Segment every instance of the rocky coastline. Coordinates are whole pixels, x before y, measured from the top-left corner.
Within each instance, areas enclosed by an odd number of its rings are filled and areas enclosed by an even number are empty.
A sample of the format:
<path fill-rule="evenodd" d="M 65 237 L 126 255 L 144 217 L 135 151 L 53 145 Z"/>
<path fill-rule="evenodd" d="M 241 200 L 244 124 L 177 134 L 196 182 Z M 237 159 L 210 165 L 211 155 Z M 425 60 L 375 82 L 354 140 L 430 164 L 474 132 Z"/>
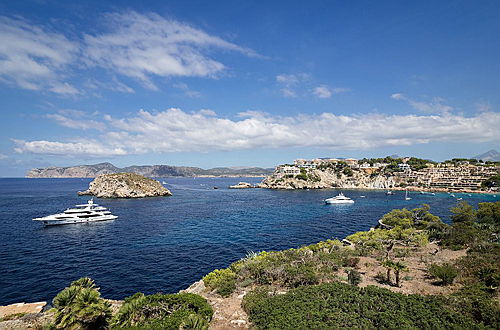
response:
<path fill-rule="evenodd" d="M 78 195 L 90 195 L 102 198 L 138 198 L 164 196 L 170 196 L 173 194 L 159 182 L 153 179 L 132 173 L 119 173 L 115 174 L 102 174 L 95 178 L 89 185 L 89 190 L 78 192 Z"/>
<path fill-rule="evenodd" d="M 289 176 L 283 176 L 276 173 L 264 179 L 258 187 L 272 189 L 324 189 L 333 188 L 356 189 L 391 189 L 395 187 L 397 182 L 395 177 L 381 174 L 375 176 L 367 175 L 362 172 L 354 172 L 349 175 L 342 173 L 337 173 L 315 169 L 308 171 L 305 175 Z"/>

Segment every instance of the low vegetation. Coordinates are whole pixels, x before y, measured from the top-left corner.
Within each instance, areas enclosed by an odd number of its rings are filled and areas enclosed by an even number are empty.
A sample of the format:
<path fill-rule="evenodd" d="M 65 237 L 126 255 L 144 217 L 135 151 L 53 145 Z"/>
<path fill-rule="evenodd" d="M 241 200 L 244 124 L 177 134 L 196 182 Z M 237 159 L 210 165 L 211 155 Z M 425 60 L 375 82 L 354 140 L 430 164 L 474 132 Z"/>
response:
<path fill-rule="evenodd" d="M 137 293 L 130 297 L 126 298 L 118 312 L 113 317 L 110 303 L 101 297 L 92 278 L 81 278 L 60 292 L 53 300 L 54 310 L 54 322 L 45 328 L 50 329 L 135 329 L 207 329 L 214 311 L 204 298 L 198 295 L 188 293 L 170 294 L 161 294 L 145 295 L 141 293 Z"/>
<path fill-rule="evenodd" d="M 425 328 L 441 329 L 450 328 L 478 328 L 474 321 L 447 307 L 441 298 L 433 297 L 427 297 L 419 295 L 406 295 L 392 292 L 386 289 L 371 286 L 364 288 L 359 288 L 341 283 L 328 283 L 316 286 L 307 286 L 291 290 L 285 294 L 278 295 L 268 288 L 259 288 L 247 294 L 244 299 L 243 306 L 249 315 L 252 322 L 259 329 L 327 329 L 350 328 L 378 329 Z"/>
<path fill-rule="evenodd" d="M 214 312 L 205 299 L 197 295 L 188 293 L 168 294 L 156 294 L 147 296 L 141 293 L 137 293 L 130 297 L 126 298 L 124 303 L 118 312 L 113 318 L 111 322 L 111 327 L 117 329 L 123 328 L 132 329 L 177 329 L 181 326 L 188 329 L 192 326 L 196 325 L 198 330 L 206 328 Z"/>

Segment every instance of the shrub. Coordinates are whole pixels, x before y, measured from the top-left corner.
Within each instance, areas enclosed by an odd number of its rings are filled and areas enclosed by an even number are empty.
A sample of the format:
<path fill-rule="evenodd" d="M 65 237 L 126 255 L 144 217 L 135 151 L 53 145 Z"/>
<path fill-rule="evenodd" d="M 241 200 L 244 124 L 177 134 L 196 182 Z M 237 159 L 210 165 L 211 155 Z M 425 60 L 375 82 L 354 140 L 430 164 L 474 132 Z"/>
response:
<path fill-rule="evenodd" d="M 212 290 L 216 290 L 217 293 L 224 297 L 228 297 L 236 288 L 236 274 L 230 269 L 217 269 L 206 275 L 203 279 L 205 285 Z"/>
<path fill-rule="evenodd" d="M 352 269 L 348 271 L 348 280 L 349 284 L 356 286 L 360 284 L 362 282 L 362 278 L 360 273 L 356 270 Z"/>
<path fill-rule="evenodd" d="M 316 286 L 306 286 L 291 290 L 284 295 L 272 295 L 264 289 L 250 292 L 243 298 L 243 307 L 256 328 L 269 329 L 327 329 L 350 328 L 376 329 L 425 328 L 475 328 L 479 327 L 470 318 L 450 310 L 439 298 L 416 295 L 405 295 L 380 288 L 371 286 L 365 288 L 361 288 L 341 283 L 329 283 Z"/>
<path fill-rule="evenodd" d="M 453 266 L 449 264 L 446 263 L 441 265 L 436 264 L 432 264 L 429 268 L 428 271 L 430 275 L 441 280 L 441 284 L 446 285 L 451 285 L 458 274 L 458 273 L 457 269 Z"/>
<path fill-rule="evenodd" d="M 139 294 L 126 299 L 118 312 L 114 317 L 112 321 L 112 326 L 118 328 L 122 327 L 129 328 L 131 327 L 153 329 L 179 329 L 180 324 L 205 324 L 209 322 L 213 314 L 213 310 L 206 300 L 199 295 L 187 293 L 180 293 L 178 294 L 157 294 L 146 296 Z"/>
<path fill-rule="evenodd" d="M 110 304 L 102 298 L 92 279 L 85 277 L 73 282 L 70 286 L 60 291 L 53 300 L 53 304 L 55 308 L 54 323 L 55 327 L 60 328 L 104 329 L 107 327 L 111 314 Z"/>

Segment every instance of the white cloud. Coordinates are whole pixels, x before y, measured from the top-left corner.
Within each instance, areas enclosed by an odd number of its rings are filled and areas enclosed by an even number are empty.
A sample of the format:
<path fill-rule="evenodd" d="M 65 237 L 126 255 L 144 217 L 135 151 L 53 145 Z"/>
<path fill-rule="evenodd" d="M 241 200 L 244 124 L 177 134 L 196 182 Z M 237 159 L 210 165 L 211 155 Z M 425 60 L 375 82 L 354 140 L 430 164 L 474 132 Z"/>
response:
<path fill-rule="evenodd" d="M 297 96 L 296 92 L 294 90 L 287 88 L 283 88 L 281 89 L 280 90 L 281 94 L 285 97 L 293 98 Z"/>
<path fill-rule="evenodd" d="M 240 52 L 248 56 L 258 56 L 255 52 L 206 33 L 201 30 L 180 22 L 162 17 L 154 13 L 142 14 L 132 12 L 109 14 L 106 19 L 109 32 L 97 35 L 84 35 L 86 47 L 85 52 L 89 64 L 103 67 L 126 76 L 138 79 L 147 87 L 151 89 L 158 89 L 151 80 L 151 76 L 186 76 L 213 77 L 225 68 L 224 64 L 207 56 L 210 49 L 217 49 Z"/>
<path fill-rule="evenodd" d="M 88 88 L 93 89 L 105 89 L 124 93 L 128 93 L 130 94 L 135 93 L 135 90 L 127 85 L 118 80 L 115 76 L 110 80 L 112 81 L 106 82 L 106 83 L 93 78 L 86 81 L 84 85 Z"/>
<path fill-rule="evenodd" d="M 19 153 L 48 154 L 48 155 L 81 156 L 88 156 L 92 157 L 97 156 L 108 156 L 125 155 L 126 151 L 122 149 L 104 146 L 99 141 L 91 140 L 76 142 L 67 142 L 65 143 L 41 140 L 41 141 L 12 140 L 14 141 L 17 146 L 14 150 Z"/>
<path fill-rule="evenodd" d="M 321 98 L 330 98 L 333 94 L 337 94 L 344 93 L 350 91 L 350 89 L 346 88 L 339 87 L 331 88 L 325 85 L 322 85 L 318 86 L 313 89 L 313 93 L 316 97 Z"/>
<path fill-rule="evenodd" d="M 21 88 L 31 90 L 48 90 L 58 94 L 77 94 L 78 92 L 74 87 L 63 81 L 63 70 L 74 61 L 79 50 L 78 44 L 67 39 L 64 35 L 33 26 L 21 19 L 11 19 L 0 15 L 0 80 L 9 84 L 16 85 Z"/>
<path fill-rule="evenodd" d="M 187 84 L 183 83 L 177 83 L 172 86 L 183 91 L 185 95 L 192 98 L 196 98 L 201 97 L 201 93 L 190 89 Z"/>
<path fill-rule="evenodd" d="M 481 113 L 473 117 L 447 114 L 439 115 L 390 115 L 386 114 L 340 115 L 325 113 L 318 115 L 301 115 L 293 117 L 275 117 L 259 112 L 246 112 L 238 121 L 203 112 L 187 113 L 175 108 L 159 112 L 139 111 L 134 117 L 116 118 L 108 117 L 108 125 L 113 129 L 99 136 L 99 143 L 91 139 L 87 143 L 82 140 L 65 142 L 33 141 L 17 141 L 16 151 L 46 154 L 91 154 L 95 148 L 95 153 L 102 155 L 108 152 L 112 155 L 149 153 L 226 151 L 262 148 L 317 147 L 335 149 L 365 149 L 389 146 L 400 146 L 436 142 L 451 142 L 459 143 L 465 141 L 473 143 L 500 140 L 500 113 Z"/>
<path fill-rule="evenodd" d="M 332 95 L 332 93 L 327 86 L 319 86 L 315 88 L 314 87 L 313 94 L 319 98 L 330 98 Z"/>
<path fill-rule="evenodd" d="M 447 113 L 453 110 L 453 107 L 445 104 L 445 100 L 441 98 L 437 97 L 434 98 L 429 102 L 416 101 L 407 97 L 403 94 L 399 93 L 391 94 L 392 99 L 404 101 L 410 105 L 413 108 L 419 111 L 429 113 Z"/>
<path fill-rule="evenodd" d="M 3 154 L 0 153 L 0 160 L 4 160 L 10 157 L 6 156 L 8 155 Z"/>
<path fill-rule="evenodd" d="M 276 81 L 287 86 L 289 86 L 297 84 L 299 82 L 299 78 L 297 75 L 291 74 L 281 74 L 276 76 Z"/>
<path fill-rule="evenodd" d="M 99 130 L 104 130 L 106 127 L 104 123 L 99 121 L 93 120 L 88 118 L 92 116 L 81 111 L 75 110 L 61 110 L 57 113 L 51 114 L 47 114 L 46 117 L 55 121 L 62 126 L 70 128 L 86 130 L 92 129 Z"/>

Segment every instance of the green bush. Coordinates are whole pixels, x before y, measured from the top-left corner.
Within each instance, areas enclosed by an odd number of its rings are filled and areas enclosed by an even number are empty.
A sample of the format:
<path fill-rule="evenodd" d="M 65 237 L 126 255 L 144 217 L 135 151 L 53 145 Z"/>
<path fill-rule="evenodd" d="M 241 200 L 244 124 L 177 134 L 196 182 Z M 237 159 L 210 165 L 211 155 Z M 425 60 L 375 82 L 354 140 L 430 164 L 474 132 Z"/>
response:
<path fill-rule="evenodd" d="M 73 282 L 70 286 L 60 291 L 53 300 L 53 304 L 55 308 L 54 323 L 54 327 L 61 328 L 75 329 L 79 328 L 84 329 L 106 329 L 111 315 L 110 304 L 102 298 L 92 279 L 85 277 Z"/>
<path fill-rule="evenodd" d="M 205 285 L 212 290 L 216 290 L 217 293 L 224 297 L 227 297 L 233 293 L 236 288 L 236 274 L 230 269 L 217 269 L 206 275 L 203 279 Z"/>
<path fill-rule="evenodd" d="M 428 271 L 430 275 L 441 280 L 442 285 L 451 285 L 458 274 L 458 273 L 457 269 L 453 266 L 449 264 L 446 263 L 441 265 L 436 264 L 432 264 L 429 268 Z"/>
<path fill-rule="evenodd" d="M 114 317 L 111 325 L 115 328 L 157 329 L 179 329 L 180 325 L 184 325 L 196 323 L 201 325 L 209 322 L 213 314 L 213 310 L 204 298 L 198 295 L 187 293 L 180 293 L 178 294 L 157 294 L 146 296 L 142 294 L 137 294 L 126 299 L 118 312 Z M 199 320 L 194 323 L 194 319 Z"/>
<path fill-rule="evenodd" d="M 356 270 L 353 269 L 348 271 L 348 280 L 349 284 L 356 286 L 360 284 L 362 282 L 362 278 L 360 273 Z"/>
<path fill-rule="evenodd" d="M 362 288 L 340 283 L 329 283 L 316 286 L 306 286 L 291 290 L 285 294 L 279 295 L 274 295 L 265 289 L 260 289 L 249 293 L 244 297 L 243 306 L 249 317 L 257 329 L 336 329 L 341 328 L 386 329 L 417 328 L 425 329 L 430 328 L 436 329 L 447 328 L 479 328 L 478 324 L 474 323 L 472 319 L 450 310 L 439 298 L 416 295 L 405 295 L 380 288 L 371 286 Z"/>

